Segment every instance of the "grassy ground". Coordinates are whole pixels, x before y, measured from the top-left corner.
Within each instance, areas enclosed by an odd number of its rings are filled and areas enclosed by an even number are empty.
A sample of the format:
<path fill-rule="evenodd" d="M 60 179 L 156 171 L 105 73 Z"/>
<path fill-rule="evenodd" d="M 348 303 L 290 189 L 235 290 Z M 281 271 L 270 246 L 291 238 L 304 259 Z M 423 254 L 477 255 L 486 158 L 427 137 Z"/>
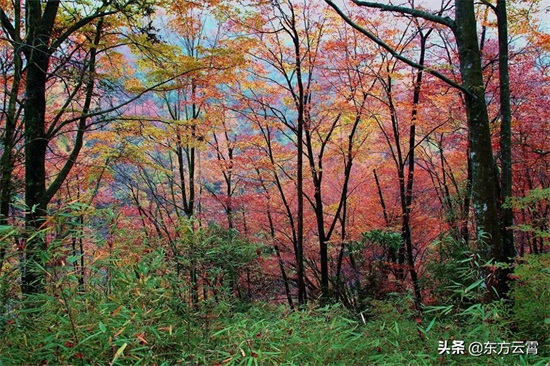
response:
<path fill-rule="evenodd" d="M 424 321 L 388 302 L 373 302 L 371 314 L 365 318 L 354 316 L 340 306 L 311 307 L 298 311 L 290 311 L 287 307 L 260 303 L 237 307 L 222 304 L 214 305 L 196 311 L 178 314 L 160 302 L 145 305 L 139 300 L 133 304 L 122 304 L 115 301 L 102 303 L 77 298 L 67 299 L 71 304 L 70 317 L 63 299 L 51 299 L 40 308 L 29 311 L 22 310 L 4 324 L 0 349 L 0 365 L 258 365 L 545 365 L 548 360 L 544 355 L 545 350 L 539 340 L 538 355 L 520 355 L 518 349 L 507 354 L 498 355 L 498 346 L 489 354 L 476 357 L 467 354 L 471 342 L 496 343 L 528 340 L 510 333 L 498 323 L 487 321 L 456 321 L 426 317 Z M 465 354 L 440 354 L 439 343 L 446 340 L 450 348 L 453 340 L 465 342 Z"/>
<path fill-rule="evenodd" d="M 437 307 L 425 308 L 421 314 L 413 311 L 412 299 L 405 294 L 390 295 L 384 300 L 368 300 L 363 312 L 351 311 L 340 305 L 320 306 L 314 303 L 294 312 L 287 306 L 263 302 L 203 301 L 195 306 L 188 306 L 184 297 L 186 282 L 170 276 L 161 255 L 154 253 L 133 265 L 108 267 L 108 263 L 97 263 L 97 275 L 89 278 L 85 291 L 81 291 L 73 272 L 52 273 L 46 293 L 22 300 L 11 292 L 13 279 L 4 278 L 0 285 L 3 306 L 0 312 L 0 366 L 41 365 L 380 365 L 530 365 L 546 366 L 550 359 L 548 332 L 550 321 L 547 288 L 550 256 L 526 258 L 525 263 L 515 269 L 516 280 L 512 294 L 516 304 L 512 310 L 501 302 L 486 304 L 473 302 L 468 306 L 451 302 Z M 526 345 L 524 341 L 538 341 L 537 354 L 528 354 Z M 453 290 L 462 297 L 474 291 L 471 285 L 461 290 Z M 480 346 L 475 356 L 472 344 Z"/>

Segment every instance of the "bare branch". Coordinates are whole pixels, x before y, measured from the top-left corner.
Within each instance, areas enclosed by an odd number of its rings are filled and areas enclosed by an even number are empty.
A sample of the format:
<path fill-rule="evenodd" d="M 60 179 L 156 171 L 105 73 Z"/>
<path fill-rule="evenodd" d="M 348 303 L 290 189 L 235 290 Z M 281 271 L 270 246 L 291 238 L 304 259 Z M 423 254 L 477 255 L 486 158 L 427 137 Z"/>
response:
<path fill-rule="evenodd" d="M 488 0 L 481 0 L 481 3 L 487 6 L 491 9 L 496 13 L 497 11 L 497 7 L 489 2 Z"/>
<path fill-rule="evenodd" d="M 9 18 L 6 14 L 3 9 L 0 9 L 0 22 L 2 26 L 13 42 L 18 43 L 22 42 L 14 27 Z"/>
<path fill-rule="evenodd" d="M 65 120 L 62 122 L 64 126 L 72 122 L 78 121 L 82 118 L 87 118 L 99 116 L 107 114 L 118 110 L 124 107 L 137 100 L 146 94 L 150 92 L 154 91 L 160 87 L 176 79 L 190 73 L 204 69 L 204 67 L 199 67 L 190 69 L 157 83 L 138 92 L 130 98 L 116 105 L 109 108 L 79 115 L 79 116 Z"/>
<path fill-rule="evenodd" d="M 472 93 L 462 85 L 450 79 L 444 75 L 434 70 L 419 64 L 405 57 L 375 35 L 373 33 L 357 24 L 336 5 L 330 0 L 325 0 L 348 24 L 361 33 L 386 50 L 394 57 L 412 67 L 432 75 L 436 77 L 451 86 L 463 92 L 464 93 L 473 97 Z"/>
<path fill-rule="evenodd" d="M 444 17 L 440 16 L 424 11 L 412 8 L 400 6 L 396 6 L 388 4 L 383 4 L 376 2 L 372 2 L 356 0 L 352 0 L 353 3 L 357 5 L 372 8 L 376 8 L 385 11 L 397 12 L 399 13 L 413 15 L 411 16 L 422 18 L 426 20 L 446 26 L 452 29 L 455 25 L 454 20 L 448 17 Z"/>

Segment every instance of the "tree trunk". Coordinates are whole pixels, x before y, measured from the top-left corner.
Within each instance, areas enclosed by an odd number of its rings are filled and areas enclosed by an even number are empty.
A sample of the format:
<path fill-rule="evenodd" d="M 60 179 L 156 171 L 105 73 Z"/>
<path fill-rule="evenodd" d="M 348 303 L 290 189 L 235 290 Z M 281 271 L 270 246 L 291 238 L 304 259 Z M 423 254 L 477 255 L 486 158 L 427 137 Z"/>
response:
<path fill-rule="evenodd" d="M 508 65 L 509 54 L 508 45 L 507 17 L 506 4 L 506 0 L 497 0 L 497 7 L 498 28 L 499 48 L 499 71 L 500 93 L 500 108 L 501 118 L 500 141 L 501 169 L 500 194 L 500 205 L 504 204 L 508 198 L 512 197 L 512 153 L 511 130 L 511 123 L 512 115 L 510 101 L 510 85 Z M 513 208 L 511 207 L 501 207 L 501 226 L 503 238 L 503 246 L 501 255 L 497 260 L 507 263 L 511 263 L 515 254 L 513 226 L 514 220 Z M 504 269 L 499 272 L 499 293 L 502 295 L 508 293 L 507 279 L 511 269 Z"/>
<path fill-rule="evenodd" d="M 415 268 L 411 230 L 410 217 L 413 195 L 415 158 L 416 134 L 416 125 L 422 81 L 423 72 L 419 69 L 415 83 L 413 97 L 413 107 L 411 115 L 411 123 L 409 136 L 408 167 L 407 182 L 404 199 L 403 222 L 403 235 L 406 239 L 407 263 L 413 286 L 415 297 L 415 303 L 418 310 L 422 301 L 420 287 L 418 281 L 418 276 Z M 421 34 L 421 52 L 419 64 L 423 66 L 427 37 Z"/>
<path fill-rule="evenodd" d="M 50 5 L 54 3 L 47 3 L 50 10 L 47 14 L 51 19 L 44 19 L 41 12 L 41 3 L 29 1 L 27 5 L 27 25 L 28 37 L 27 44 L 30 48 L 25 50 L 27 61 L 27 68 L 24 106 L 25 174 L 25 203 L 27 212 L 25 216 L 26 227 L 30 238 L 26 241 L 25 252 L 25 260 L 22 273 L 22 290 L 25 295 L 40 292 L 43 287 L 42 276 L 35 267 L 41 260 L 41 254 L 46 248 L 46 242 L 38 235 L 33 235 L 33 232 L 39 230 L 45 220 L 46 214 L 46 152 L 48 143 L 45 132 L 46 90 L 47 72 L 51 55 L 51 51 L 49 47 L 51 33 L 59 1 L 53 10 Z"/>
<path fill-rule="evenodd" d="M 304 230 L 304 203 L 303 180 L 303 161 L 304 149 L 303 138 L 304 134 L 307 97 L 304 85 L 302 71 L 302 59 L 300 38 L 295 25 L 295 16 L 293 7 L 290 4 L 291 16 L 291 30 L 288 32 L 292 39 L 294 46 L 295 66 L 297 84 L 298 90 L 296 103 L 297 111 L 297 124 L 296 128 L 297 148 L 297 237 L 296 249 L 297 273 L 298 299 L 299 304 L 305 304 L 307 301 L 307 297 L 305 281 L 304 256 L 303 252 Z"/>
<path fill-rule="evenodd" d="M 15 162 L 14 151 L 17 128 L 17 123 L 19 118 L 17 110 L 17 102 L 20 89 L 23 64 L 20 51 L 14 50 L 13 55 L 14 59 L 13 63 L 14 67 L 12 84 L 9 93 L 8 107 L 4 117 L 6 122 L 2 144 L 3 153 L 0 159 L 0 225 L 7 225 L 10 212 L 10 205 L 13 194 L 12 176 Z M 20 23 L 20 11 L 19 2 L 16 0 L 15 19 L 16 29 L 13 31 L 17 34 L 21 33 L 18 24 Z M 0 274 L 2 270 L 6 252 L 6 248 L 3 244 L 0 248 Z"/>
<path fill-rule="evenodd" d="M 298 300 L 299 304 L 305 304 L 307 300 L 305 281 L 304 260 L 303 253 L 304 209 L 303 180 L 303 123 L 303 117 L 298 117 L 297 138 L 297 216 L 297 232 L 296 251 L 297 273 Z M 303 116 L 303 106 L 301 103 L 301 110 L 298 114 Z"/>
<path fill-rule="evenodd" d="M 460 62 L 460 68 L 463 86 L 469 92 L 465 94 L 466 106 L 468 121 L 470 155 L 472 174 L 472 203 L 477 226 L 479 249 L 485 259 L 500 259 L 503 254 L 501 229 L 499 221 L 499 212 L 497 204 L 496 175 L 491 141 L 490 124 L 486 105 L 480 52 L 477 37 L 474 3 L 471 1 L 455 0 L 456 22 L 454 29 Z"/>

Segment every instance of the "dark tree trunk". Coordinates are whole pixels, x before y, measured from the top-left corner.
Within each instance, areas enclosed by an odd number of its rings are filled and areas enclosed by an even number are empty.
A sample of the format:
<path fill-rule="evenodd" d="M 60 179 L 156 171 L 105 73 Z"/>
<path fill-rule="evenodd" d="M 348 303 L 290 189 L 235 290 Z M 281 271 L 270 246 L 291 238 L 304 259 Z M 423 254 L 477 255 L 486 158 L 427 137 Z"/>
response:
<path fill-rule="evenodd" d="M 303 104 L 301 102 L 299 114 L 303 117 L 298 118 L 297 137 L 297 215 L 297 232 L 296 251 L 297 273 L 298 300 L 299 304 L 304 304 L 307 302 L 307 298 L 305 282 L 304 259 L 303 255 L 304 207 L 303 184 L 303 129 L 304 125 L 303 116 Z"/>
<path fill-rule="evenodd" d="M 13 190 L 12 178 L 15 161 L 14 151 L 19 118 L 18 107 L 18 99 L 21 83 L 23 68 L 21 53 L 15 49 L 13 55 L 14 58 L 13 63 L 13 78 L 9 94 L 8 107 L 4 114 L 5 124 L 4 135 L 2 141 L 2 148 L 3 152 L 0 161 L 0 225 L 7 225 L 10 212 L 10 205 L 14 191 Z M 21 11 L 18 0 L 15 3 L 15 25 L 14 34 L 20 35 L 20 13 Z M 0 248 L 0 273 L 1 273 L 6 253 L 6 248 L 3 244 Z M 3 16 L 2 22 L 7 21 Z"/>
<path fill-rule="evenodd" d="M 497 0 L 498 33 L 499 43 L 499 71 L 500 93 L 500 108 L 501 118 L 500 141 L 501 169 L 500 194 L 500 203 L 504 204 L 506 200 L 512 197 L 512 159 L 511 122 L 512 116 L 510 100 L 510 85 L 508 65 L 509 52 L 508 47 L 507 13 L 505 0 Z M 514 220 L 513 208 L 511 207 L 501 207 L 501 224 L 503 240 L 503 246 L 501 255 L 497 260 L 507 263 L 511 263 L 515 254 L 513 226 Z M 512 271 L 509 269 L 504 269 L 499 272 L 499 292 L 502 296 L 508 292 L 508 274 Z"/>
<path fill-rule="evenodd" d="M 416 126 L 422 81 L 423 72 L 419 69 L 415 82 L 413 96 L 413 108 L 411 114 L 411 123 L 409 135 L 408 167 L 407 182 L 404 199 L 403 222 L 403 235 L 406 239 L 407 262 L 415 296 L 415 304 L 419 310 L 422 301 L 419 283 L 414 261 L 412 237 L 411 233 L 410 216 L 413 197 L 414 176 L 416 137 Z M 424 61 L 427 36 L 421 33 L 421 51 L 419 64 L 424 66 Z"/>
<path fill-rule="evenodd" d="M 266 144 L 270 163 L 273 167 L 273 171 L 272 173 L 275 185 L 281 199 L 284 209 L 284 211 L 290 227 L 292 244 L 296 260 L 298 260 L 298 230 L 290 204 L 286 196 L 281 180 L 277 171 L 277 166 L 272 146 L 272 135 L 269 127 L 265 127 L 259 126 Z M 291 307 L 294 308 L 294 304 L 290 295 L 290 281 L 284 269 L 284 263 L 279 262 L 284 282 L 286 280 L 285 289 L 287 292 L 287 298 Z M 298 292 L 300 292 L 301 287 L 305 298 L 305 276 L 301 283 L 298 275 L 297 282 Z M 268 189 L 261 178 L 259 170 L 257 168 L 257 173 L 262 183 L 262 187 L 269 197 Z M 268 211 L 269 215 L 268 217 L 271 216 L 271 211 Z M 272 231 L 272 238 L 275 233 L 276 232 Z M 298 264 L 296 267 L 298 273 Z M 270 229 L 275 230 L 271 226 Z M 270 226 L 272 223 L 270 220 Z"/>
<path fill-rule="evenodd" d="M 294 46 L 296 80 L 298 89 L 295 95 L 295 102 L 297 110 L 296 136 L 297 142 L 297 165 L 296 170 L 297 178 L 297 236 L 296 249 L 298 300 L 299 304 L 305 304 L 307 301 L 307 297 L 305 279 L 304 256 L 303 252 L 304 230 L 304 203 L 303 180 L 303 162 L 304 148 L 303 139 L 304 133 L 307 98 L 302 71 L 302 57 L 300 37 L 296 28 L 296 20 L 293 7 L 290 3 L 290 8 L 291 16 L 286 18 L 289 26 L 287 31 L 291 38 Z"/>
<path fill-rule="evenodd" d="M 41 262 L 42 253 L 46 248 L 46 241 L 39 235 L 32 235 L 32 232 L 39 230 L 46 218 L 46 173 L 45 166 L 48 141 L 45 133 L 46 91 L 46 80 L 51 55 L 50 40 L 59 2 L 48 2 L 43 15 L 41 2 L 27 1 L 27 31 L 28 37 L 25 52 L 27 63 L 24 107 L 25 175 L 25 203 L 27 212 L 25 216 L 26 227 L 30 236 L 26 243 L 25 250 L 25 261 L 23 265 L 22 280 L 22 290 L 25 295 L 40 292 L 43 287 L 42 276 L 35 266 Z"/>
<path fill-rule="evenodd" d="M 328 239 L 325 233 L 324 210 L 322 195 L 322 188 L 321 186 L 323 178 L 322 163 L 322 153 L 319 154 L 318 161 L 318 170 L 316 167 L 316 163 L 314 158 L 313 145 L 311 131 L 306 131 L 305 134 L 306 139 L 307 155 L 309 163 L 309 168 L 311 173 L 314 190 L 314 196 L 312 205 L 314 210 L 318 234 L 321 272 L 321 291 L 324 302 L 330 297 L 329 288 L 328 252 L 328 247 L 327 243 Z"/>
<path fill-rule="evenodd" d="M 481 63 L 481 57 L 477 39 L 475 12 L 473 1 L 455 0 L 455 8 L 457 21 L 454 29 L 460 62 L 460 68 L 463 86 L 469 91 L 465 95 L 469 135 L 469 147 L 472 176 L 472 203 L 477 226 L 477 235 L 481 253 L 485 259 L 501 259 L 503 254 L 502 238 L 497 201 L 497 178 L 494 166 L 494 160 L 491 142 L 490 124 L 485 97 L 485 93 Z"/>

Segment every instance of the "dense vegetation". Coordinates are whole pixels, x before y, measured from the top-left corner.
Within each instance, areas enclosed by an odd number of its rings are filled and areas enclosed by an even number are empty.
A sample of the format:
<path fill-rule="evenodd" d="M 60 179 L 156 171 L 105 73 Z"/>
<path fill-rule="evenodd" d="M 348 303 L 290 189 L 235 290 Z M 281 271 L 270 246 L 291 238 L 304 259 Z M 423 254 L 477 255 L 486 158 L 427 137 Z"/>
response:
<path fill-rule="evenodd" d="M 0 365 L 547 365 L 550 358 L 550 191 L 548 125 L 550 118 L 550 37 L 544 23 L 550 8 L 542 1 L 469 1 L 383 2 L 179 0 L 25 1 L 0 1 L 0 81 L 3 87 L 0 112 Z"/>
<path fill-rule="evenodd" d="M 439 354 L 439 341 L 458 340 L 499 343 L 517 340 L 543 340 L 549 332 L 547 284 L 550 276 L 550 258 L 548 254 L 525 257 L 525 262 L 516 267 L 517 280 L 512 292 L 515 305 L 510 309 L 503 300 L 484 304 L 479 301 L 485 291 L 477 280 L 479 275 L 469 261 L 453 264 L 454 280 L 440 289 L 447 292 L 436 305 L 426 306 L 421 314 L 414 309 L 414 301 L 410 293 L 392 293 L 379 300 L 357 294 L 363 303 L 361 310 L 345 308 L 336 303 L 321 307 L 315 302 L 294 311 L 284 304 L 233 297 L 227 283 L 215 286 L 219 296 L 192 305 L 181 297 L 189 289 L 189 281 L 177 275 L 173 261 L 160 249 L 148 252 L 148 247 L 127 247 L 96 258 L 89 266 L 86 287 L 80 286 L 76 257 L 67 257 L 66 264 L 46 270 L 50 284 L 45 293 L 26 297 L 23 302 L 10 295 L 6 284 L 14 281 L 3 275 L 3 299 L 10 298 L 2 315 L 2 338 L 0 344 L 0 363 L 7 365 L 88 365 L 135 365 L 171 365 L 175 364 L 202 365 L 329 365 L 371 364 L 392 365 L 412 364 L 417 365 L 545 365 L 548 360 L 548 344 L 539 343 L 538 354 L 487 354 L 479 356 L 464 354 Z M 229 267 L 256 266 L 252 263 L 217 261 L 218 253 L 206 250 L 202 259 L 212 272 L 223 272 Z M 144 253 L 133 260 L 127 260 L 137 251 Z M 441 272 L 452 270 L 446 265 Z M 117 241 L 125 245 L 124 238 Z"/>

